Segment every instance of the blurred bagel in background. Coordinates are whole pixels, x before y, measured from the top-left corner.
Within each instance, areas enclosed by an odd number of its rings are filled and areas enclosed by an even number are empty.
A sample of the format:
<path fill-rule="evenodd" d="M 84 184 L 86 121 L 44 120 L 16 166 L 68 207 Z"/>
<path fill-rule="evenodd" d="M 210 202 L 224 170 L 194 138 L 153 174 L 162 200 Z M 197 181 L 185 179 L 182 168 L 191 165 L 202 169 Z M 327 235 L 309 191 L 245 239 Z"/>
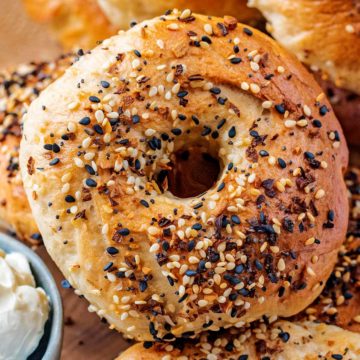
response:
<path fill-rule="evenodd" d="M 317 1 L 307 0 L 294 1 L 290 0 L 249 0 L 248 5 L 261 11 L 268 22 L 267 30 L 277 41 L 294 54 L 315 73 L 315 76 L 326 92 L 343 127 L 349 143 L 356 145 L 360 140 L 360 123 L 359 119 L 360 109 L 360 85 L 360 2 L 356 0 L 321 0 Z"/>
<path fill-rule="evenodd" d="M 189 8 L 195 12 L 207 15 L 214 15 L 219 16 L 230 15 L 235 17 L 241 22 L 254 24 L 262 18 L 260 12 L 255 9 L 247 7 L 247 0 L 225 0 L 221 1 L 203 0 L 161 0 L 153 1 L 135 0 L 131 1 L 123 0 L 98 0 L 99 4 L 112 23 L 120 28 L 127 28 L 130 22 L 134 20 L 141 21 L 162 14 L 168 10 L 173 8 L 184 9 Z"/>
<path fill-rule="evenodd" d="M 22 118 L 31 102 L 38 97 L 39 93 L 64 72 L 67 67 L 71 64 L 75 57 L 71 55 L 66 55 L 52 62 L 41 62 L 18 66 L 11 71 L 2 71 L 0 74 L 0 221 L 1 225 L 7 229 L 16 233 L 17 237 L 28 242 L 33 245 L 37 245 L 41 243 L 41 236 L 33 219 L 29 205 L 24 191 L 19 169 L 19 149 L 22 132 Z"/>
<path fill-rule="evenodd" d="M 50 25 L 62 45 L 67 49 L 78 47 L 91 48 L 95 46 L 97 42 L 109 37 L 121 29 L 127 29 L 131 23 L 135 23 L 156 16 L 164 14 L 167 10 L 175 8 L 191 8 L 192 11 L 209 15 L 215 15 L 219 16 L 230 15 L 235 16 L 239 21 L 255 25 L 262 17 L 258 10 L 247 7 L 246 0 L 225 0 L 221 1 L 201 0 L 162 0 L 156 1 L 134 0 L 130 1 L 126 0 L 22 0 L 29 15 L 36 21 Z"/>

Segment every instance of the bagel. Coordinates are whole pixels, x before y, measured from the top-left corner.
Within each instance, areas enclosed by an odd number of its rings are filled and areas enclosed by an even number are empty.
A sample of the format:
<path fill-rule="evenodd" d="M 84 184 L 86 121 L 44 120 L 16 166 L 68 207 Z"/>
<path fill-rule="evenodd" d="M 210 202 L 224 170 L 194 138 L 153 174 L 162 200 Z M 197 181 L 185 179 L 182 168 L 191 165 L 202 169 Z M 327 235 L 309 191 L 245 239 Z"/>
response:
<path fill-rule="evenodd" d="M 122 29 L 126 29 L 132 20 L 142 21 L 152 17 L 160 15 L 172 8 L 184 9 L 189 6 L 195 12 L 211 15 L 221 16 L 228 15 L 232 15 L 242 22 L 254 24 L 262 18 L 260 12 L 253 8 L 248 8 L 246 0 L 226 0 L 221 2 L 208 0 L 159 0 L 155 2 L 150 2 L 142 0 L 127 1 L 125 0 L 98 0 L 99 4 L 112 23 Z"/>
<path fill-rule="evenodd" d="M 144 22 L 106 41 L 71 67 L 33 102 L 26 117 L 20 153 L 20 167 L 29 202 L 49 253 L 72 285 L 91 302 L 93 310 L 128 337 L 142 340 L 171 339 L 186 334 L 197 334 L 205 328 L 216 330 L 222 327 L 239 326 L 263 316 L 291 316 L 303 309 L 318 296 L 334 265 L 346 232 L 348 207 L 343 172 L 347 166 L 348 152 L 341 128 L 319 86 L 301 64 L 267 36 L 228 17 L 221 19 L 175 11 L 165 16 Z M 201 164 L 190 161 L 200 152 L 214 175 L 210 187 L 187 198 L 171 179 L 171 174 L 188 158 L 187 171 L 197 174 Z M 194 179 L 198 184 L 209 186 L 209 180 Z"/>
<path fill-rule="evenodd" d="M 246 0 L 225 0 L 221 2 L 206 0 L 193 0 L 189 1 L 181 0 L 159 0 L 155 1 L 135 0 L 130 1 L 124 0 L 22 0 L 29 15 L 36 21 L 49 25 L 60 42 L 65 48 L 71 50 L 75 47 L 92 48 L 97 42 L 115 34 L 120 29 L 128 29 L 129 25 L 164 13 L 169 9 L 176 7 L 181 8 L 190 7 L 195 11 L 211 15 L 233 15 L 243 22 L 254 24 L 263 19 L 258 10 L 247 7 Z"/>
<path fill-rule="evenodd" d="M 235 359 L 265 359 L 266 355 L 270 355 L 269 359 L 293 360 L 312 359 L 357 359 L 360 355 L 360 266 L 359 258 L 360 244 L 359 222 L 360 218 L 359 197 L 360 175 L 359 169 L 350 169 L 346 175 L 347 186 L 350 193 L 350 220 L 347 239 L 339 254 L 337 263 L 320 297 L 304 311 L 291 320 L 292 322 L 282 320 L 274 322 L 269 326 L 270 320 L 266 319 L 265 323 L 253 324 L 250 329 L 242 330 L 232 330 L 206 334 L 200 337 L 200 341 L 196 340 L 182 340 L 172 347 L 167 344 L 156 344 L 148 343 L 134 345 L 119 356 L 117 360 L 163 359 L 222 359 L 226 360 Z"/>
<path fill-rule="evenodd" d="M 66 55 L 53 62 L 48 62 L 32 63 L 25 65 L 18 66 L 15 70 L 9 71 L 0 72 L 0 140 L 1 144 L 0 149 L 0 219 L 1 225 L 7 229 L 15 232 L 17 237 L 28 242 L 33 245 L 37 245 L 41 243 L 41 237 L 31 213 L 29 205 L 23 187 L 19 167 L 19 150 L 22 131 L 22 118 L 32 100 L 34 100 L 44 88 L 63 73 L 66 67 L 70 66 L 75 56 Z"/>
<path fill-rule="evenodd" d="M 314 73 L 316 79 L 324 91 L 332 105 L 334 111 L 342 126 L 346 139 L 348 143 L 355 146 L 359 145 L 360 139 L 360 128 L 359 124 L 360 112 L 360 95 L 337 87 L 322 74 L 318 72 Z"/>
<path fill-rule="evenodd" d="M 359 57 L 360 49 L 360 3 L 355 0 L 320 0 L 316 1 L 306 0 L 295 1 L 289 0 L 249 0 L 248 5 L 261 11 L 269 23 L 268 30 L 283 46 L 295 54 L 303 62 L 315 70 L 320 70 L 327 74 L 335 85 L 359 94 L 360 72 L 360 61 Z"/>
<path fill-rule="evenodd" d="M 149 359 L 160 360 L 248 360 L 309 360 L 328 359 L 355 360 L 360 357 L 360 334 L 347 331 L 333 325 L 317 324 L 312 322 L 294 323 L 287 321 L 278 321 L 272 324 L 247 331 L 242 334 L 237 330 L 222 332 L 206 333 L 196 340 L 191 342 L 178 341 L 173 345 L 157 343 L 149 349 L 149 344 L 135 344 L 119 356 L 116 360 L 145 360 Z"/>
<path fill-rule="evenodd" d="M 96 0 L 22 0 L 25 9 L 32 19 L 40 23 L 48 25 L 57 39 L 64 48 L 72 51 L 76 47 L 81 47 L 88 49 L 95 46 L 97 42 L 110 36 L 116 33 L 118 29 L 114 27 L 102 11 Z"/>

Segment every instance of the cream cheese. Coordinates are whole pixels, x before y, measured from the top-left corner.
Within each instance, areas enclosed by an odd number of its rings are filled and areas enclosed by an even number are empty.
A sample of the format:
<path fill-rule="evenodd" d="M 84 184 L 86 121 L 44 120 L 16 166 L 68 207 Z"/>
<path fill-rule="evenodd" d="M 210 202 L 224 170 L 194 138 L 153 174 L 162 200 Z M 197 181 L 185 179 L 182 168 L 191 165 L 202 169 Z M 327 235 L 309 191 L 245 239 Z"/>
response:
<path fill-rule="evenodd" d="M 20 253 L 15 253 L 6 254 L 0 249 L 0 356 L 0 360 L 25 360 L 37 347 L 44 332 L 44 327 L 49 315 L 49 301 L 47 296 L 42 288 L 37 287 L 28 262 L 25 256 Z"/>

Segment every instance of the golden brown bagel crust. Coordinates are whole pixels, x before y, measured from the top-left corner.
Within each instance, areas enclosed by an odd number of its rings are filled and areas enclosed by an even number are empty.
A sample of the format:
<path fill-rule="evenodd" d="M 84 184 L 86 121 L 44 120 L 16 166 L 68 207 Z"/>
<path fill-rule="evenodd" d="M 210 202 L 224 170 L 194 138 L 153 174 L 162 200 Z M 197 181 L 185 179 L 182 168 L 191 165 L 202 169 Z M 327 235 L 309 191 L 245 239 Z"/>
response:
<path fill-rule="evenodd" d="M 7 228 L 15 232 L 20 239 L 25 240 L 35 245 L 39 244 L 41 237 L 34 222 L 23 187 L 19 169 L 19 151 L 22 129 L 22 117 L 26 112 L 30 103 L 34 100 L 45 87 L 62 74 L 65 69 L 71 64 L 74 57 L 66 55 L 51 63 L 42 62 L 19 66 L 14 70 L 0 72 L 0 139 L 1 143 L 0 154 L 0 222 Z"/>
<path fill-rule="evenodd" d="M 140 22 L 149 18 L 163 14 L 168 10 L 173 8 L 182 9 L 190 8 L 195 12 L 208 15 L 219 16 L 230 15 L 236 17 L 240 22 L 252 24 L 261 19 L 262 17 L 259 11 L 253 8 L 247 7 L 247 0 L 226 0 L 222 1 L 202 0 L 159 0 L 155 1 L 137 0 L 130 1 L 124 0 L 98 0 L 99 4 L 112 23 L 122 29 L 127 29 L 131 21 L 136 21 Z"/>
<path fill-rule="evenodd" d="M 293 53 L 303 62 L 315 69 L 319 69 L 329 74 L 331 80 L 338 86 L 359 93 L 360 74 L 359 70 L 360 66 L 360 3 L 356 0 L 302 0 L 298 1 L 288 0 L 249 0 L 249 6 L 255 7 L 261 11 L 270 24 L 268 29 L 275 38 L 284 46 Z"/>
<path fill-rule="evenodd" d="M 293 323 L 281 320 L 271 324 L 268 328 L 264 326 L 242 333 L 236 330 L 219 333 L 205 334 L 192 343 L 177 344 L 171 349 L 168 344 L 156 344 L 149 349 L 145 348 L 143 344 L 137 344 L 131 347 L 119 356 L 116 360 L 145 360 L 149 359 L 160 360 L 201 360 L 205 359 L 212 360 L 260 360 L 264 359 L 279 360 L 307 360 L 330 359 L 355 360 L 360 357 L 360 334 L 347 331 L 335 326 L 309 322 Z"/>
<path fill-rule="evenodd" d="M 62 78 L 50 86 L 30 107 L 21 149 L 21 170 L 31 207 L 49 252 L 70 282 L 92 303 L 96 311 L 127 336 L 148 340 L 197 333 L 204 328 L 215 330 L 222 326 L 241 325 L 264 315 L 291 316 L 304 308 L 317 297 L 336 260 L 336 256 L 346 233 L 348 207 L 342 171 L 347 167 L 348 152 L 340 126 L 316 82 L 300 63 L 267 36 L 232 20 L 174 13 L 139 25 L 106 41 L 68 70 Z M 173 197 L 160 177 L 172 167 L 168 159 L 176 150 L 200 143 L 223 164 L 217 183 L 202 196 L 183 199 Z M 45 151 L 43 146 L 56 143 L 61 147 L 60 153 Z M 330 210 L 334 210 L 333 227 L 324 227 Z"/>
<path fill-rule="evenodd" d="M 319 298 L 303 312 L 291 319 L 292 323 L 281 321 L 273 323 L 271 327 L 267 327 L 268 320 L 263 323 L 251 324 L 251 330 L 230 330 L 226 332 L 209 334 L 200 337 L 200 344 L 196 345 L 190 340 L 180 341 L 174 346 L 175 350 L 165 344 L 154 345 L 149 343 L 135 345 L 119 356 L 117 360 L 125 360 L 129 359 L 138 360 L 151 358 L 156 359 L 162 359 L 166 355 L 175 360 L 179 355 L 186 356 L 190 359 L 196 359 L 197 354 L 206 357 L 211 348 L 213 354 L 224 360 L 239 359 L 239 355 L 248 355 L 248 359 L 261 359 L 265 356 L 265 349 L 273 349 L 275 344 L 276 351 L 269 354 L 271 359 L 313 359 L 319 359 L 319 354 L 330 359 L 332 355 L 341 355 L 343 359 L 355 359 L 360 354 L 346 353 L 345 348 L 357 348 L 360 340 L 359 335 L 341 329 L 346 329 L 360 333 L 360 234 L 359 230 L 360 218 L 359 193 L 360 185 L 360 170 L 352 167 L 345 176 L 350 198 L 350 219 L 347 239 L 339 253 L 337 263 L 326 285 Z M 319 325 L 311 324 L 309 320 L 327 323 Z M 289 341 L 284 341 L 287 337 L 284 332 L 289 333 Z M 301 339 L 300 334 L 306 334 L 304 339 Z M 210 348 L 206 343 L 205 338 L 209 342 Z M 238 342 L 233 341 L 237 336 Z M 278 333 L 279 327 L 283 331 Z M 216 349 L 221 349 L 220 354 Z M 311 332 L 311 338 L 307 337 Z"/>

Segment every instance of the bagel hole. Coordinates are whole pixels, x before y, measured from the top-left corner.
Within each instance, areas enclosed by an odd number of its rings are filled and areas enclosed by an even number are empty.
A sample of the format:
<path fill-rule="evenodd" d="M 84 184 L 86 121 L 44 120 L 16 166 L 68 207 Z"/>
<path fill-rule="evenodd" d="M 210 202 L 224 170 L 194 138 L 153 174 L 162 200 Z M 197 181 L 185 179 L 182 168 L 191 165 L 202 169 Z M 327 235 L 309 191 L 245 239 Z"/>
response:
<path fill-rule="evenodd" d="M 221 169 L 221 164 L 214 147 L 211 152 L 207 146 L 195 145 L 191 145 L 191 146 L 178 149 L 170 156 L 171 162 L 171 170 L 167 172 L 167 190 L 177 197 L 182 198 L 196 197 L 201 195 L 214 186 L 218 179 Z"/>

